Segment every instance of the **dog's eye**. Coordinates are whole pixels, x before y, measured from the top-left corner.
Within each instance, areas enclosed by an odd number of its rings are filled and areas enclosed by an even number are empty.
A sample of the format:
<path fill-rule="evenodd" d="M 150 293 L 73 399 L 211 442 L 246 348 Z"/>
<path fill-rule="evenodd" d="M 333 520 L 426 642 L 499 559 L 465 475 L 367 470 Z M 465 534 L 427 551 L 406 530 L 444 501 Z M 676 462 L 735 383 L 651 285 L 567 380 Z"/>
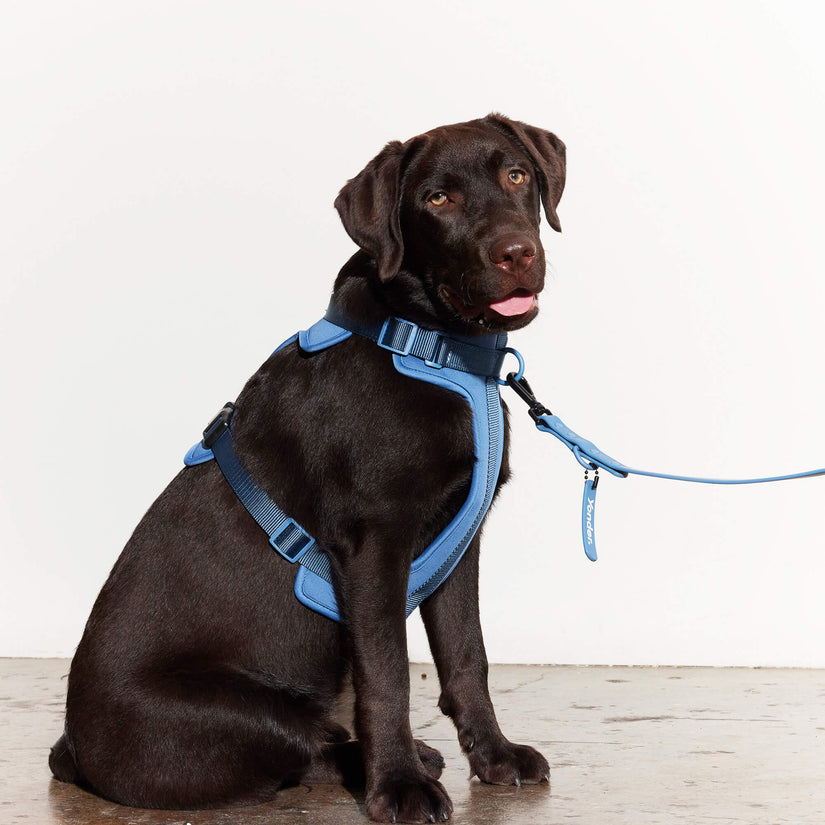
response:
<path fill-rule="evenodd" d="M 511 170 L 508 175 L 508 178 L 513 184 L 520 185 L 524 183 L 526 179 L 526 175 L 523 171 L 519 170 Z"/>
<path fill-rule="evenodd" d="M 441 206 L 445 204 L 448 199 L 447 195 L 443 192 L 436 192 L 429 197 L 428 202 L 436 206 Z"/>

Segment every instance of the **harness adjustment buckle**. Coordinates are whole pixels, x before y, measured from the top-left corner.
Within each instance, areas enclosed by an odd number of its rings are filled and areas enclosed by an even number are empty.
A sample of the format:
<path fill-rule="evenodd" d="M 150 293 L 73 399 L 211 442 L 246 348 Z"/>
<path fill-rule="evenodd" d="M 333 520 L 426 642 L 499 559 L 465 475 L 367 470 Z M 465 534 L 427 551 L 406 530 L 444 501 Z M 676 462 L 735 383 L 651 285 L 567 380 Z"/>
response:
<path fill-rule="evenodd" d="M 420 327 L 413 322 L 394 317 L 390 317 L 385 320 L 376 342 L 378 346 L 401 356 L 406 356 L 410 354 Z"/>
<path fill-rule="evenodd" d="M 203 432 L 202 444 L 205 449 L 209 450 L 225 431 L 229 429 L 230 423 L 235 411 L 235 405 L 231 402 L 227 402 L 214 419 L 209 424 Z"/>
<path fill-rule="evenodd" d="M 442 369 L 446 362 L 449 355 L 449 345 L 446 339 L 439 337 L 435 351 L 430 358 L 425 359 L 425 365 L 434 369 Z"/>
<path fill-rule="evenodd" d="M 270 537 L 269 542 L 276 551 L 291 563 L 298 561 L 310 547 L 314 543 L 314 539 L 301 528 L 294 519 L 290 518 L 279 528 L 277 532 Z"/>

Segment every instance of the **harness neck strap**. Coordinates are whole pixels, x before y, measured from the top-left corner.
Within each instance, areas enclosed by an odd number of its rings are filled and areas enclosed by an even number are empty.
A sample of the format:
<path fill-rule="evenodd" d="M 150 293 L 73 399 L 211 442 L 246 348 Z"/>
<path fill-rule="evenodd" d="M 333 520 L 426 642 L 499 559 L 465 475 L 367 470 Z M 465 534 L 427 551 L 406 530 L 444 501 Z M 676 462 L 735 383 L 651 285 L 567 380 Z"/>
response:
<path fill-rule="evenodd" d="M 332 300 L 324 317 L 328 322 L 373 341 L 380 347 L 402 357 L 411 355 L 422 360 L 429 366 L 435 368 L 447 367 L 458 371 L 486 377 L 499 377 L 505 358 L 507 338 L 506 334 L 490 334 L 474 338 L 446 334 L 438 331 L 423 328 L 413 322 L 393 316 L 379 322 L 365 322 L 354 319 L 343 312 Z"/>

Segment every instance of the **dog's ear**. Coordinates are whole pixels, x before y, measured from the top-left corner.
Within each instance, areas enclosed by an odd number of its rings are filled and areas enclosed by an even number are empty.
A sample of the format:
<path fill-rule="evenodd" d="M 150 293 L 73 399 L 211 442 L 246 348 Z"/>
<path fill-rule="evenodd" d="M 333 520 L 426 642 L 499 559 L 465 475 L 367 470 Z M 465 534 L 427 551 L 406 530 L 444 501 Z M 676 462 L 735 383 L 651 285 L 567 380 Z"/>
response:
<path fill-rule="evenodd" d="M 354 242 L 376 261 L 379 277 L 383 283 L 396 276 L 401 264 L 404 250 L 399 218 L 400 185 L 405 146 L 398 140 L 389 143 L 360 173 L 343 187 L 335 201 L 335 205 L 345 229 Z"/>
<path fill-rule="evenodd" d="M 561 227 L 556 208 L 561 198 L 565 183 L 566 173 L 566 148 L 564 143 L 553 133 L 508 118 L 500 114 L 492 113 L 483 120 L 508 137 L 529 155 L 538 173 L 542 200 L 549 225 L 555 230 L 561 232 Z"/>

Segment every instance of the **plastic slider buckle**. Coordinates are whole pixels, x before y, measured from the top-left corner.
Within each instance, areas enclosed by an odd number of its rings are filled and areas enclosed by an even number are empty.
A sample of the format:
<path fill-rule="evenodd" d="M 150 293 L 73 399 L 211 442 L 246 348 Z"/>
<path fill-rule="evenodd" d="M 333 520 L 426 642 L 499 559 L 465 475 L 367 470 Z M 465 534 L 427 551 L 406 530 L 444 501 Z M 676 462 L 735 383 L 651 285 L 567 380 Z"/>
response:
<path fill-rule="evenodd" d="M 435 351 L 430 359 L 425 359 L 425 364 L 429 367 L 437 369 L 443 368 L 450 354 L 450 347 L 448 342 L 444 337 L 439 337 Z"/>
<path fill-rule="evenodd" d="M 378 346 L 401 356 L 407 356 L 412 350 L 419 328 L 415 323 L 401 319 L 392 317 L 385 320 L 376 342 Z"/>
<path fill-rule="evenodd" d="M 294 563 L 299 560 L 314 542 L 313 538 L 302 529 L 291 517 L 269 540 L 273 548 L 287 560 Z"/>
<path fill-rule="evenodd" d="M 231 420 L 236 408 L 233 403 L 227 402 L 215 418 L 210 423 L 203 432 L 202 444 L 205 449 L 209 450 L 225 431 L 229 429 Z"/>

